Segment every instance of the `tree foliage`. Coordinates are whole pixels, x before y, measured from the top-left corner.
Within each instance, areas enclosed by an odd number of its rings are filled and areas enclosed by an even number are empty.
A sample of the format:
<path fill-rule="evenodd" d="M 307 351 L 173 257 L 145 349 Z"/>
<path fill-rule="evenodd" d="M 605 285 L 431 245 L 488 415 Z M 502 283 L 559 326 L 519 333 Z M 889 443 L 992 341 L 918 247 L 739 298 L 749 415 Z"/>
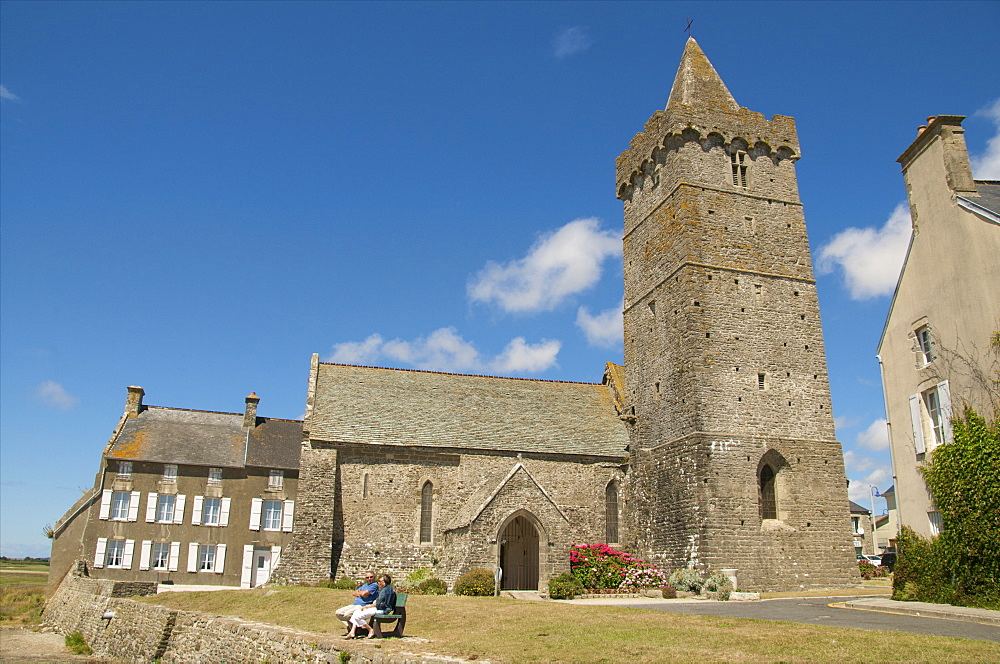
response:
<path fill-rule="evenodd" d="M 1000 599 L 1000 482 L 1000 418 L 990 423 L 970 408 L 966 408 L 963 417 L 953 419 L 954 442 L 936 447 L 923 470 L 926 483 L 941 516 L 943 526 L 941 534 L 931 544 L 944 572 L 949 576 L 957 599 L 966 596 Z M 902 546 L 899 553 L 901 559 L 906 556 Z"/>

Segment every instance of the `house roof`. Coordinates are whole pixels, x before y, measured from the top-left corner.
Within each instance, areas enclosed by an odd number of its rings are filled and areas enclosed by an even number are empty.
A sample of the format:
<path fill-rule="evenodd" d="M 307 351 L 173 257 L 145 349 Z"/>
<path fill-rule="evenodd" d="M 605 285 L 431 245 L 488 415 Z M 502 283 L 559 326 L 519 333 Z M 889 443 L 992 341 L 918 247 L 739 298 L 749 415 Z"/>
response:
<path fill-rule="evenodd" d="M 298 421 L 257 418 L 257 426 L 250 432 L 243 428 L 243 414 L 143 406 L 136 417 L 127 417 L 106 456 L 111 459 L 146 461 L 184 465 L 197 465 L 217 467 L 233 467 L 256 466 L 291 469 L 297 469 L 302 436 L 302 423 Z"/>
<path fill-rule="evenodd" d="M 313 407 L 305 422 L 311 438 L 334 442 L 437 447 L 452 447 L 519 452 L 537 452 L 621 457 L 628 443 L 627 433 L 615 409 L 609 389 L 601 384 L 534 380 L 319 363 L 311 390 Z"/>
<path fill-rule="evenodd" d="M 995 214 L 1000 216 L 1000 181 L 996 180 L 975 180 L 976 187 L 979 198 L 974 198 L 962 197 L 973 202 Z"/>
<path fill-rule="evenodd" d="M 849 501 L 850 505 L 850 512 L 853 514 L 871 514 L 871 510 L 858 504 L 853 501 Z"/>

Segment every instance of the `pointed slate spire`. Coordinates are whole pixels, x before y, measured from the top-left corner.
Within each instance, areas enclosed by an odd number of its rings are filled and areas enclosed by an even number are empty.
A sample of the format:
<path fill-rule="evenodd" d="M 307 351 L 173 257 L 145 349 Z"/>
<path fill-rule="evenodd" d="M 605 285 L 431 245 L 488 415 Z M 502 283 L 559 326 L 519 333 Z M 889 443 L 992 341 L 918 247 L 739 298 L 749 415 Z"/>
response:
<path fill-rule="evenodd" d="M 739 106 L 694 38 L 689 36 L 671 89 L 666 108 L 680 104 L 704 107 L 709 106 L 722 107 L 732 110 L 737 110 Z"/>

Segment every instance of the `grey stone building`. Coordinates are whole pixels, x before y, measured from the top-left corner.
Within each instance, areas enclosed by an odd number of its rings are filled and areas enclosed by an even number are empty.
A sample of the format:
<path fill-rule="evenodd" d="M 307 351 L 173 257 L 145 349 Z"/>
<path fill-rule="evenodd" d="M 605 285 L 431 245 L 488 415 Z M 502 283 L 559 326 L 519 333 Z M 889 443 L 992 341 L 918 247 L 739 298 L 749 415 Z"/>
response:
<path fill-rule="evenodd" d="M 625 365 L 606 364 L 601 383 L 572 383 L 328 364 L 312 358 L 304 421 L 281 426 L 301 426 L 301 455 L 276 468 L 298 469 L 292 534 L 275 533 L 282 554 L 272 580 L 313 582 L 375 568 L 399 574 L 426 567 L 450 583 L 473 566 L 503 570 L 504 589 L 544 589 L 549 577 L 569 569 L 569 547 L 575 543 L 611 543 L 664 568 L 735 569 L 740 589 L 780 589 L 842 585 L 856 576 L 843 460 L 834 432 L 818 305 L 794 164 L 800 154 L 793 119 L 779 115 L 770 120 L 737 104 L 693 39 L 687 43 L 666 109 L 655 113 L 617 161 L 617 195 L 624 203 Z M 167 451 L 144 460 L 154 464 L 144 489 L 114 477 L 115 463 L 137 458 L 126 435 L 105 454 L 108 468 L 98 490 L 156 492 L 155 463 L 178 463 Z M 95 538 L 129 537 L 93 515 L 84 551 L 94 562 L 103 555 Z M 252 480 L 248 461 L 241 505 L 253 499 L 267 500 L 266 487 Z M 184 535 L 158 533 L 159 541 L 215 542 L 197 530 Z M 241 429 L 235 422 L 219 427 L 219 438 L 238 446 Z M 223 459 L 193 457 L 191 467 L 224 466 Z M 254 556 L 259 543 L 243 531 L 241 545 Z M 233 570 L 229 583 L 248 582 Z"/>
<path fill-rule="evenodd" d="M 265 583 L 290 539 L 294 524 L 302 422 L 257 417 L 258 396 L 248 395 L 244 413 L 223 413 L 143 405 L 143 388 L 129 386 L 125 411 L 103 453 L 94 486 L 54 525 L 49 583 L 53 589 L 78 559 L 86 562 L 92 576 L 119 581 L 153 581 L 184 585 L 227 585 L 247 588 Z"/>

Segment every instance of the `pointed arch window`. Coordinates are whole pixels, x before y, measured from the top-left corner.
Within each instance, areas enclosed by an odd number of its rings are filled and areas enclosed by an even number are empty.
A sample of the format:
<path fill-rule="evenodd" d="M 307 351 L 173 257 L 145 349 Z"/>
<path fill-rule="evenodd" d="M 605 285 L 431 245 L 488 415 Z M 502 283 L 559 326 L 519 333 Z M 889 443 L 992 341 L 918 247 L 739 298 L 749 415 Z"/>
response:
<path fill-rule="evenodd" d="M 420 543 L 431 543 L 432 526 L 433 488 L 432 482 L 428 481 L 422 486 L 421 501 L 420 530 Z"/>
<path fill-rule="evenodd" d="M 605 495 L 606 517 L 606 533 L 605 538 L 607 543 L 617 543 L 619 539 L 618 514 L 618 489 L 616 481 L 612 481 L 607 485 Z"/>
<path fill-rule="evenodd" d="M 759 479 L 760 501 L 760 513 L 762 519 L 777 519 L 777 509 L 775 491 L 775 473 L 770 465 L 764 464 L 760 471 Z"/>

